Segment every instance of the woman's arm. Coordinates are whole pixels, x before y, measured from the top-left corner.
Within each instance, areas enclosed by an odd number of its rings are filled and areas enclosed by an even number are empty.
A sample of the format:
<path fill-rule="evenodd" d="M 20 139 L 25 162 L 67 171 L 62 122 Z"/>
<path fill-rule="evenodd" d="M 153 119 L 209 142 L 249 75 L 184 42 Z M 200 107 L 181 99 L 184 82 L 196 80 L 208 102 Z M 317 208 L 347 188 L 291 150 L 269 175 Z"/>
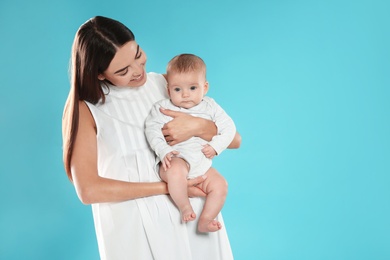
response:
<path fill-rule="evenodd" d="M 217 128 L 214 122 L 209 120 L 197 117 L 194 117 L 185 113 L 170 110 L 166 109 L 159 109 L 162 113 L 175 119 L 164 125 L 162 129 L 163 134 L 170 145 L 174 145 L 181 142 L 185 141 L 194 136 L 199 137 L 207 141 L 211 141 L 211 140 L 217 133 Z M 241 144 L 241 135 L 237 132 L 233 140 L 227 148 L 234 149 L 239 148 Z"/>
<path fill-rule="evenodd" d="M 79 125 L 71 161 L 71 172 L 76 191 L 80 200 L 85 204 L 108 202 L 117 202 L 149 196 L 164 194 L 168 194 L 167 184 L 163 182 L 142 183 L 134 182 L 127 182 L 100 177 L 98 174 L 97 163 L 97 151 L 96 128 L 93 118 L 86 104 L 82 100 L 79 104 Z M 188 183 L 190 196 L 203 196 L 202 192 L 194 186 L 204 180 L 203 178 L 198 178 Z"/>
<path fill-rule="evenodd" d="M 161 194 L 167 194 L 168 192 L 166 184 L 162 182 L 154 183 L 133 183 L 104 178 L 98 175 L 97 164 L 97 145 L 95 123 L 91 114 L 87 106 L 84 102 L 79 102 L 79 125 L 74 147 L 73 154 L 71 161 L 71 169 L 73 181 L 78 195 L 80 199 L 84 204 L 88 204 L 104 202 L 116 202 L 143 197 Z"/>
<path fill-rule="evenodd" d="M 210 141 L 217 133 L 217 128 L 214 122 L 201 118 L 192 116 L 188 114 L 167 109 L 160 108 L 160 111 L 164 114 L 173 118 L 174 119 L 164 125 L 162 129 L 163 134 L 166 140 L 171 146 L 189 139 L 194 136 L 198 136 L 205 140 Z"/>
<path fill-rule="evenodd" d="M 237 131 L 235 135 L 235 136 L 232 141 L 228 147 L 230 149 L 236 149 L 240 147 L 242 139 L 241 140 L 241 136 Z"/>

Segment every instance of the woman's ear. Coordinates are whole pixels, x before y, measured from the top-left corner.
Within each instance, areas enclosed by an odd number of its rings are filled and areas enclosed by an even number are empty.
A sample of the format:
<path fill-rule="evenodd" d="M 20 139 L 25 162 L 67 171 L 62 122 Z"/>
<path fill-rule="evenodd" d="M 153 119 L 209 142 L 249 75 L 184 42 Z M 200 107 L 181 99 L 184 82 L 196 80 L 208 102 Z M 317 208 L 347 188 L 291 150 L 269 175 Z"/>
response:
<path fill-rule="evenodd" d="M 101 74 L 98 75 L 98 80 L 102 80 L 101 81 L 105 80 L 105 77 Z"/>

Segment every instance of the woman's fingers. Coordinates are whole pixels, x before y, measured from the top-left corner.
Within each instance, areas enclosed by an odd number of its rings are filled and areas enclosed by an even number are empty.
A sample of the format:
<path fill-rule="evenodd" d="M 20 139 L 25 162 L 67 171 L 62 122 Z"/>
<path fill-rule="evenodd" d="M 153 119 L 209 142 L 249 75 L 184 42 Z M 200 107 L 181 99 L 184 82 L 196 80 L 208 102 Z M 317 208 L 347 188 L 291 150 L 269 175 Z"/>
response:
<path fill-rule="evenodd" d="M 191 197 L 206 197 L 206 193 L 203 190 L 196 186 L 193 186 L 188 188 L 188 196 Z"/>
<path fill-rule="evenodd" d="M 188 180 L 188 184 L 189 188 L 191 186 L 197 186 L 202 183 L 204 182 L 204 181 L 207 177 L 207 175 L 202 175 L 200 176 L 199 176 L 193 179 Z"/>
<path fill-rule="evenodd" d="M 162 107 L 160 107 L 160 112 L 167 116 L 169 116 L 173 118 L 174 118 L 182 114 L 182 112 L 175 111 L 168 109 L 166 109 Z"/>
<path fill-rule="evenodd" d="M 206 194 L 201 188 L 200 184 L 202 184 L 205 180 L 207 177 L 207 175 L 201 175 L 203 176 L 199 176 L 193 179 L 188 180 L 188 196 L 191 197 L 205 197 L 206 195 Z"/>

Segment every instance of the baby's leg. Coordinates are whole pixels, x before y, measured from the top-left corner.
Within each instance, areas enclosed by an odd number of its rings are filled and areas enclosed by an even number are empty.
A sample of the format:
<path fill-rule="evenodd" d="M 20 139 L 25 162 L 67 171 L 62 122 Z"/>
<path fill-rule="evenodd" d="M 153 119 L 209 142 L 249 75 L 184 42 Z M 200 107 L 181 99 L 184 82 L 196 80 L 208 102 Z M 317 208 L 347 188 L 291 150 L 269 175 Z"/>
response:
<path fill-rule="evenodd" d="M 164 171 L 163 167 L 160 167 L 160 175 L 163 180 L 168 183 L 168 188 L 170 195 L 175 203 L 179 209 L 181 213 L 181 217 L 184 222 L 192 221 L 196 218 L 196 214 L 194 212 L 189 200 L 188 196 L 187 185 L 188 165 L 184 160 L 180 158 L 174 157 L 171 161 L 171 167 L 165 171 Z"/>
<path fill-rule="evenodd" d="M 202 184 L 202 189 L 207 193 L 206 201 L 202 212 L 199 218 L 198 227 L 199 232 L 212 232 L 220 230 L 222 227 L 221 223 L 215 219 L 221 210 L 224 204 L 227 194 L 228 186 L 226 181 L 215 169 L 211 168 L 206 172 L 207 178 Z"/>

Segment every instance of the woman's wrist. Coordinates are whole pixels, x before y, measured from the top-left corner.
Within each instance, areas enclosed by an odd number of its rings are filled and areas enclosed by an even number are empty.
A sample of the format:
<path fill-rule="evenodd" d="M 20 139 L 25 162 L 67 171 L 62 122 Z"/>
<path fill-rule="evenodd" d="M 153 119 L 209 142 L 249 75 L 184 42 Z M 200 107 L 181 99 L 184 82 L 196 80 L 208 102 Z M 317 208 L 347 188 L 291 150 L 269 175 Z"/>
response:
<path fill-rule="evenodd" d="M 200 137 L 203 139 L 209 141 L 217 134 L 217 128 L 214 122 L 206 119 L 201 118 L 197 118 L 196 117 L 197 121 L 195 121 L 196 129 L 196 133 L 193 135 L 196 136 Z"/>
<path fill-rule="evenodd" d="M 166 182 L 162 182 L 158 183 L 160 187 L 160 193 L 161 191 L 160 195 L 165 195 L 169 194 L 168 188 Z"/>

